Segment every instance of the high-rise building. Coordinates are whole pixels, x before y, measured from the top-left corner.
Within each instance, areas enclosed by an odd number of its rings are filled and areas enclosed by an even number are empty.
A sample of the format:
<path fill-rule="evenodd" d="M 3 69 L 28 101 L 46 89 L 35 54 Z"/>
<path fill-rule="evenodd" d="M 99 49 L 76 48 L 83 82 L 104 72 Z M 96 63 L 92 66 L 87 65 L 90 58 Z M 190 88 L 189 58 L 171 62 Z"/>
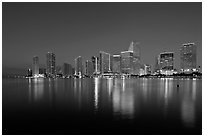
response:
<path fill-rule="evenodd" d="M 35 77 L 39 75 L 39 60 L 38 56 L 34 56 L 33 59 L 33 68 L 32 73 L 33 71 L 33 76 Z"/>
<path fill-rule="evenodd" d="M 101 74 L 108 73 L 106 72 L 111 72 L 112 70 L 112 56 L 108 53 L 101 51 L 100 52 L 100 70 Z"/>
<path fill-rule="evenodd" d="M 130 44 L 129 50 L 127 51 L 132 51 L 133 52 L 133 56 L 139 59 L 140 60 L 141 53 L 140 49 L 139 42 L 135 42 L 133 40 Z"/>
<path fill-rule="evenodd" d="M 94 71 L 93 67 L 93 63 L 91 61 L 87 60 L 85 64 L 85 72 L 86 76 L 92 76 Z"/>
<path fill-rule="evenodd" d="M 82 76 L 83 74 L 83 69 L 82 58 L 83 57 L 79 56 L 75 59 L 75 75 L 78 76 Z"/>
<path fill-rule="evenodd" d="M 120 63 L 121 67 L 121 72 L 125 74 L 133 74 L 133 52 L 131 51 L 125 51 L 121 52 L 121 65 Z"/>
<path fill-rule="evenodd" d="M 158 73 L 159 71 L 159 56 L 158 54 L 155 58 L 154 73 Z"/>
<path fill-rule="evenodd" d="M 141 50 L 139 44 L 139 42 L 135 42 L 133 40 L 130 44 L 129 50 L 127 51 L 133 52 L 133 72 L 132 73 L 136 75 L 139 75 L 140 73 L 141 63 L 140 59 L 141 61 L 140 56 L 141 58 Z"/>
<path fill-rule="evenodd" d="M 168 74 L 173 74 L 174 66 L 174 53 L 172 52 L 162 52 L 164 53 L 160 53 L 159 58 L 159 63 L 160 73 L 163 74 L 170 75 Z"/>
<path fill-rule="evenodd" d="M 196 55 L 197 57 L 196 50 L 196 45 L 193 43 L 186 43 L 188 44 L 183 44 L 180 49 L 180 57 L 181 65 L 180 63 L 181 67 L 181 70 L 185 72 L 189 72 L 196 69 L 196 58 L 197 60 Z"/>
<path fill-rule="evenodd" d="M 113 55 L 113 64 L 112 62 L 113 66 L 112 67 L 113 71 L 112 69 L 113 73 L 120 73 L 121 71 L 120 70 L 121 64 L 120 66 L 121 62 L 121 56 L 119 55 Z"/>
<path fill-rule="evenodd" d="M 54 77 L 56 74 L 56 67 L 55 69 L 56 58 L 55 54 L 51 52 L 49 52 L 46 54 L 47 60 L 47 65 L 46 72 L 48 77 Z"/>
<path fill-rule="evenodd" d="M 94 70 L 94 74 L 96 74 L 100 73 L 100 64 L 99 57 L 93 56 L 92 57 L 93 68 Z"/>
<path fill-rule="evenodd" d="M 62 72 L 63 76 L 67 77 L 68 76 L 72 76 L 73 74 L 72 70 L 73 71 L 71 64 L 65 63 L 64 63 L 62 68 Z"/>

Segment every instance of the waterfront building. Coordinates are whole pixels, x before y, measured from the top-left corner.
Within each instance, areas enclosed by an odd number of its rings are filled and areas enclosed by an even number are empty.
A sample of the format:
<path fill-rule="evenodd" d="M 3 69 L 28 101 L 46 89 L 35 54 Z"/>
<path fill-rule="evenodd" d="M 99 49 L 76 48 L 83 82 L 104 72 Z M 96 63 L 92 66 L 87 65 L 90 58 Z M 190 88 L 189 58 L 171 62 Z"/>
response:
<path fill-rule="evenodd" d="M 46 54 L 47 60 L 46 72 L 48 77 L 55 77 L 56 71 L 56 67 L 55 69 L 56 65 L 55 67 L 56 61 L 56 57 L 54 53 L 50 52 L 49 52 Z"/>
<path fill-rule="evenodd" d="M 139 75 L 140 73 L 141 63 L 140 59 L 141 61 L 140 56 L 141 58 L 141 50 L 139 44 L 139 42 L 135 42 L 133 40 L 130 44 L 128 51 L 133 52 L 133 62 L 132 66 L 133 68 L 133 72 L 131 72 L 135 75 Z"/>
<path fill-rule="evenodd" d="M 131 51 L 122 51 L 120 57 L 121 55 L 121 72 L 124 74 L 133 74 L 133 52 Z"/>
<path fill-rule="evenodd" d="M 29 68 L 27 71 L 27 75 L 28 77 L 32 77 L 32 69 Z"/>
<path fill-rule="evenodd" d="M 172 52 L 162 52 L 164 53 L 160 53 L 159 58 L 159 62 L 158 60 L 160 71 L 161 74 L 170 75 L 172 75 L 174 71 L 174 53 Z"/>
<path fill-rule="evenodd" d="M 158 54 L 155 58 L 154 73 L 156 73 L 154 74 L 159 73 L 159 56 Z"/>
<path fill-rule="evenodd" d="M 72 67 L 72 75 L 75 75 L 75 69 L 76 68 Z"/>
<path fill-rule="evenodd" d="M 144 68 L 140 68 L 139 76 L 140 74 L 140 76 L 145 75 L 145 71 Z"/>
<path fill-rule="evenodd" d="M 39 57 L 38 56 L 34 56 L 33 59 L 33 66 L 32 73 L 33 71 L 33 76 L 36 77 L 39 75 Z"/>
<path fill-rule="evenodd" d="M 100 51 L 100 70 L 101 74 L 107 73 L 112 71 L 112 56 L 110 54 L 103 51 Z"/>
<path fill-rule="evenodd" d="M 151 73 L 151 66 L 147 64 L 144 64 L 144 75 L 150 75 Z"/>
<path fill-rule="evenodd" d="M 60 66 L 56 66 L 56 75 L 58 76 L 62 76 L 62 67 Z"/>
<path fill-rule="evenodd" d="M 65 63 L 64 62 L 62 69 L 62 73 L 64 77 L 72 76 L 73 74 L 72 70 L 73 71 L 71 64 Z"/>
<path fill-rule="evenodd" d="M 83 74 L 83 69 L 82 58 L 83 57 L 79 56 L 75 59 L 75 74 L 76 76 L 80 76 L 80 78 Z"/>
<path fill-rule="evenodd" d="M 113 63 L 112 69 L 113 73 L 118 73 L 118 75 L 121 71 L 120 70 L 121 65 L 120 67 L 121 61 L 121 56 L 119 55 L 113 55 L 113 60 L 112 65 Z"/>
<path fill-rule="evenodd" d="M 181 67 L 181 71 L 184 72 L 191 72 L 195 70 L 196 70 L 196 58 L 197 60 L 196 55 L 197 57 L 196 50 L 196 45 L 193 43 L 186 43 L 188 44 L 183 44 L 180 49 L 180 59 L 181 63 L 180 61 L 181 65 L 180 63 Z"/>
<path fill-rule="evenodd" d="M 93 56 L 92 57 L 92 61 L 94 73 L 93 71 L 94 74 L 99 74 L 100 72 L 100 64 L 99 57 Z"/>
<path fill-rule="evenodd" d="M 46 76 L 46 68 L 39 68 L 39 76 L 44 77 Z"/>
<path fill-rule="evenodd" d="M 93 67 L 93 63 L 91 61 L 87 60 L 85 64 L 85 72 L 86 76 L 92 76 L 94 71 Z"/>

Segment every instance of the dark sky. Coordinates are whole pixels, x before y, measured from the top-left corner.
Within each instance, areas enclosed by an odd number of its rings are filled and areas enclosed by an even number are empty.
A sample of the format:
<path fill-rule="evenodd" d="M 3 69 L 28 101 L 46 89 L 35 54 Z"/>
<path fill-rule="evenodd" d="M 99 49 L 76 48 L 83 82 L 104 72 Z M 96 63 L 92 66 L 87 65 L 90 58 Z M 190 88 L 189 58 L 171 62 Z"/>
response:
<path fill-rule="evenodd" d="M 14 70 L 22 70 L 26 73 L 25 69 L 32 66 L 32 57 L 35 55 L 39 56 L 41 66 L 45 66 L 46 60 L 46 54 L 49 50 L 56 54 L 56 64 L 61 66 L 64 61 L 73 65 L 74 60 L 78 55 L 82 56 L 84 61 L 91 58 L 94 55 L 99 55 L 100 50 L 114 54 L 119 54 L 120 52 L 128 49 L 131 41 L 133 40 L 140 42 L 142 63 L 153 65 L 155 64 L 155 56 L 164 51 L 171 51 L 175 52 L 175 67 L 180 69 L 179 48 L 183 43 L 194 42 L 197 46 L 197 65 L 201 65 L 202 61 L 202 3 L 156 3 L 86 3 L 7 3 L 3 3 L 2 23 L 3 49 L 2 47 L 3 60 L 2 58 L 3 73 L 10 72 Z"/>

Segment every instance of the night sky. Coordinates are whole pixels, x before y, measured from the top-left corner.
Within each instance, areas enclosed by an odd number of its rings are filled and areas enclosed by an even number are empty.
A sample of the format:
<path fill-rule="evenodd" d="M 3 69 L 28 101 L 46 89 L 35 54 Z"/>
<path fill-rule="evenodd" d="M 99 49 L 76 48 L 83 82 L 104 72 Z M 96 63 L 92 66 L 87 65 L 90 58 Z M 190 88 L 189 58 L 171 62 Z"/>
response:
<path fill-rule="evenodd" d="M 91 58 L 94 55 L 98 56 L 100 50 L 113 54 L 119 54 L 121 51 L 128 50 L 130 43 L 132 40 L 140 42 L 141 52 L 141 59 L 142 63 L 153 65 L 155 64 L 155 56 L 162 52 L 167 51 L 175 52 L 175 68 L 180 68 L 179 48 L 183 43 L 194 42 L 197 46 L 197 66 L 202 65 L 202 3 L 137 3 L 9 3 L 2 3 L 2 35 L 3 39 L 2 50 L 2 60 L 3 74 L 8 73 L 22 73 L 26 74 L 26 69 L 32 66 L 32 59 L 34 55 L 39 56 L 40 63 L 40 67 L 45 67 L 46 61 L 46 53 L 49 51 L 56 53 L 56 65 L 61 65 L 65 62 L 74 65 L 74 59 L 78 56 L 82 56 L 84 61 Z"/>

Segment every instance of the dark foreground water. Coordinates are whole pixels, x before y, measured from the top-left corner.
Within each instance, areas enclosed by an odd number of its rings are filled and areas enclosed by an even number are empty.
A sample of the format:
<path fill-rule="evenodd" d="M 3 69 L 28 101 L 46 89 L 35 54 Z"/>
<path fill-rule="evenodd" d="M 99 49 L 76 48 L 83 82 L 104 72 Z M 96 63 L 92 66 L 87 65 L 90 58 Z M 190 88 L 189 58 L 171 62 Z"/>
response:
<path fill-rule="evenodd" d="M 3 88 L 2 99 L 3 104 L 2 109 L 2 126 L 3 134 L 118 134 L 189 134 L 202 134 L 202 79 L 172 79 L 168 78 L 156 79 L 149 79 L 145 78 L 135 79 L 92 79 L 88 78 L 86 79 L 3 79 L 2 88 Z M 177 86 L 179 83 L 179 89 Z"/>

